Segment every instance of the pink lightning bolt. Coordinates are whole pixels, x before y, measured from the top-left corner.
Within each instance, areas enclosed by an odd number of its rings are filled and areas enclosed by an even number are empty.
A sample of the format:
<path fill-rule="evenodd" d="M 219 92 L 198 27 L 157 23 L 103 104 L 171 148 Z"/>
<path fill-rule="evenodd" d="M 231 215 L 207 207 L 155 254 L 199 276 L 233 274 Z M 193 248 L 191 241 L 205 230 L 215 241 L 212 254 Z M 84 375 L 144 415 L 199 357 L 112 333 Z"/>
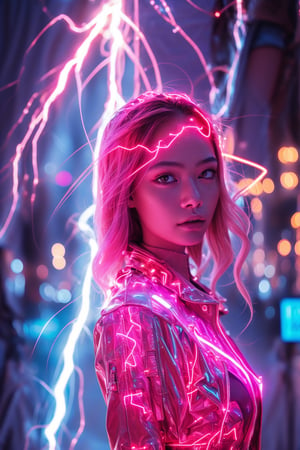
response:
<path fill-rule="evenodd" d="M 43 102 L 32 114 L 29 126 L 16 148 L 12 164 L 13 170 L 12 180 L 13 184 L 11 204 L 6 218 L 0 229 L 0 240 L 4 236 L 10 224 L 17 207 L 19 196 L 19 171 L 20 163 L 26 148 L 31 142 L 33 177 L 33 192 L 31 201 L 34 202 L 36 189 L 39 183 L 38 156 L 40 139 L 47 126 L 50 112 L 57 100 L 64 92 L 71 77 L 75 78 L 77 86 L 79 103 L 81 112 L 81 99 L 82 91 L 97 72 L 105 67 L 108 67 L 108 88 L 109 96 L 100 123 L 94 159 L 97 160 L 97 151 L 104 126 L 113 113 L 115 109 L 124 103 L 121 87 L 120 72 L 120 63 L 125 54 L 134 64 L 135 75 L 134 90 L 134 95 L 138 95 L 139 84 L 137 80 L 141 79 L 146 89 L 152 89 L 145 70 L 139 60 L 139 47 L 143 45 L 153 67 L 158 91 L 162 91 L 162 83 L 158 65 L 147 39 L 140 30 L 138 24 L 138 16 L 135 9 L 135 20 L 130 19 L 124 12 L 122 0 L 111 0 L 104 3 L 102 7 L 92 20 L 79 28 L 68 16 L 60 15 L 51 21 L 32 43 L 28 50 L 30 51 L 44 32 L 59 21 L 65 21 L 71 31 L 83 36 L 82 43 L 72 57 L 65 63 L 56 80 L 55 87 L 44 95 Z M 91 280 L 90 266 L 86 271 L 86 276 L 83 286 L 83 296 L 82 305 L 69 337 L 64 353 L 64 367 L 59 377 L 53 394 L 56 400 L 56 406 L 53 418 L 47 428 L 46 435 L 49 442 L 49 450 L 54 450 L 56 446 L 55 434 L 62 422 L 66 409 L 64 391 L 69 379 L 75 368 L 73 360 L 74 347 L 81 332 L 89 310 L 89 284 Z M 107 58 L 93 70 L 86 79 L 82 80 L 81 72 L 91 46 L 96 39 L 104 39 L 104 34 L 106 40 L 111 42 L 110 52 Z M 162 3 L 166 10 L 167 15 L 160 16 L 190 44 L 203 66 L 213 91 L 214 87 L 212 75 L 200 49 L 181 27 L 177 23 L 173 14 L 165 1 Z M 88 233 L 92 256 L 95 243 L 91 229 L 87 225 L 88 219 L 93 215 L 93 207 L 81 217 L 80 226 L 83 231 Z M 36 99 L 43 97 L 35 92 L 28 102 L 18 121 L 11 131 L 12 134 L 16 126 L 20 124 L 32 109 Z M 80 427 L 69 448 L 74 448 L 79 437 L 84 427 L 84 415 L 82 403 L 80 409 L 81 420 Z M 264 168 L 241 158 L 225 154 L 224 156 L 233 159 L 261 170 L 262 174 L 259 179 L 263 177 Z M 135 37 L 133 50 L 130 46 L 127 37 L 130 31 L 134 33 Z M 239 12 L 239 18 L 242 19 L 241 1 L 237 0 L 236 4 Z M 242 193 L 250 189 L 257 179 L 251 185 L 244 189 Z M 134 403 L 134 398 L 130 397 L 131 404 L 140 407 Z M 172 135 L 171 139 L 175 140 L 179 135 Z M 136 394 L 136 401 L 138 401 L 140 394 Z M 132 320 L 132 326 L 137 325 Z M 90 137 L 86 134 L 88 142 Z M 163 148 L 163 145 L 155 150 Z M 83 381 L 81 385 L 83 390 Z"/>

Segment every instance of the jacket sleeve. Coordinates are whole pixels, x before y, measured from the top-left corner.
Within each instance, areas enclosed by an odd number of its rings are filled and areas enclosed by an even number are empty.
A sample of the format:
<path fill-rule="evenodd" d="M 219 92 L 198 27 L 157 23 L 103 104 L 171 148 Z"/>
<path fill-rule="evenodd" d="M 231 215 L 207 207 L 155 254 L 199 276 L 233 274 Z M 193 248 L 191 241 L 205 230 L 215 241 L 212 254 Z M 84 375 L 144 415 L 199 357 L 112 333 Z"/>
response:
<path fill-rule="evenodd" d="M 135 306 L 123 306 L 103 315 L 96 325 L 94 332 L 95 356 L 95 364 L 97 377 L 107 405 L 107 417 L 106 424 L 111 448 L 116 450 L 143 449 L 164 450 L 161 426 L 163 418 L 162 407 L 161 387 L 152 383 L 153 379 L 157 380 L 158 367 L 155 354 L 155 339 L 153 315 L 146 307 Z"/>

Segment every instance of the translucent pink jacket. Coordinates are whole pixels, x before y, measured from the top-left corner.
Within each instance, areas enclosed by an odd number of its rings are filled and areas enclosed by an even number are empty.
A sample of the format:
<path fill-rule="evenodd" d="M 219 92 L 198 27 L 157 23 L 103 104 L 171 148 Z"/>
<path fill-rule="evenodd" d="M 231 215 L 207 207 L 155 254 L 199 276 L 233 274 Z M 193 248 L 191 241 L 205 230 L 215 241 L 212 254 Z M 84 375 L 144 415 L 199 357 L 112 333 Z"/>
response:
<path fill-rule="evenodd" d="M 261 398 L 260 382 L 219 322 L 219 314 L 224 308 L 224 300 L 212 296 L 210 292 L 202 292 L 181 280 L 162 262 L 158 261 L 146 251 L 136 248 L 127 255 L 127 266 L 119 273 L 107 307 L 103 309 L 94 331 L 96 373 L 107 405 L 107 428 L 111 449 L 192 449 L 196 450 L 213 449 L 260 449 Z"/>

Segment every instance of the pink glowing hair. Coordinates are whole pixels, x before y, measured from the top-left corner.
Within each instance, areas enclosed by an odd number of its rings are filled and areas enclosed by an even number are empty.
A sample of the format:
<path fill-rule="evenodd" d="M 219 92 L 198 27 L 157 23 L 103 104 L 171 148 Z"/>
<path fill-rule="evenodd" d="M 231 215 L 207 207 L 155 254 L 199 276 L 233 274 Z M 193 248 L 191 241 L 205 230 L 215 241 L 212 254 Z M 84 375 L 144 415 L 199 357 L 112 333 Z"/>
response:
<path fill-rule="evenodd" d="M 249 241 L 247 237 L 249 222 L 247 215 L 232 199 L 226 187 L 223 156 L 218 143 L 218 137 L 210 119 L 202 110 L 185 95 L 175 94 L 159 94 L 152 92 L 142 95 L 119 110 L 108 124 L 103 135 L 98 164 L 98 196 L 96 200 L 95 227 L 99 247 L 93 266 L 95 279 L 101 287 L 107 288 L 123 264 L 124 252 L 130 243 L 142 244 L 142 232 L 136 211 L 128 206 L 128 201 L 134 186 L 139 170 L 153 158 L 153 153 L 146 151 L 144 147 L 151 145 L 151 139 L 160 126 L 175 117 L 193 119 L 193 124 L 200 128 L 208 126 L 212 129 L 208 138 L 213 146 L 218 162 L 218 174 L 220 189 L 220 196 L 214 216 L 205 237 L 209 258 L 213 264 L 210 277 L 211 288 L 214 292 L 218 280 L 234 260 L 233 273 L 237 287 L 248 304 L 252 315 L 252 305 L 247 291 L 241 279 L 241 269 L 249 251 Z M 207 257 L 205 265 L 202 256 L 202 245 L 187 248 L 189 255 L 197 266 L 199 277 L 203 272 L 203 265 L 207 266 Z M 241 243 L 238 253 L 235 259 L 230 233 L 238 237 Z"/>

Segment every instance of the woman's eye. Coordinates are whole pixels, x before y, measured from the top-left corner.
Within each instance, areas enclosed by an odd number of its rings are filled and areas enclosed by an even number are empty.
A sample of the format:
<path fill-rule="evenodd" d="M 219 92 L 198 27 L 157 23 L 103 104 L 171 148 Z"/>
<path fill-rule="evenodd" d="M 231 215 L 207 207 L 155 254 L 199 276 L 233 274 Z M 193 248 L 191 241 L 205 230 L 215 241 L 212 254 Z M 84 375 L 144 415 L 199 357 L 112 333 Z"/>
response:
<path fill-rule="evenodd" d="M 156 178 L 155 181 L 160 184 L 167 184 L 175 182 L 176 180 L 174 176 L 169 174 L 163 174 Z"/>
<path fill-rule="evenodd" d="M 208 169 L 204 170 L 200 175 L 199 178 L 210 179 L 211 179 L 215 178 L 217 173 L 216 169 Z"/>

